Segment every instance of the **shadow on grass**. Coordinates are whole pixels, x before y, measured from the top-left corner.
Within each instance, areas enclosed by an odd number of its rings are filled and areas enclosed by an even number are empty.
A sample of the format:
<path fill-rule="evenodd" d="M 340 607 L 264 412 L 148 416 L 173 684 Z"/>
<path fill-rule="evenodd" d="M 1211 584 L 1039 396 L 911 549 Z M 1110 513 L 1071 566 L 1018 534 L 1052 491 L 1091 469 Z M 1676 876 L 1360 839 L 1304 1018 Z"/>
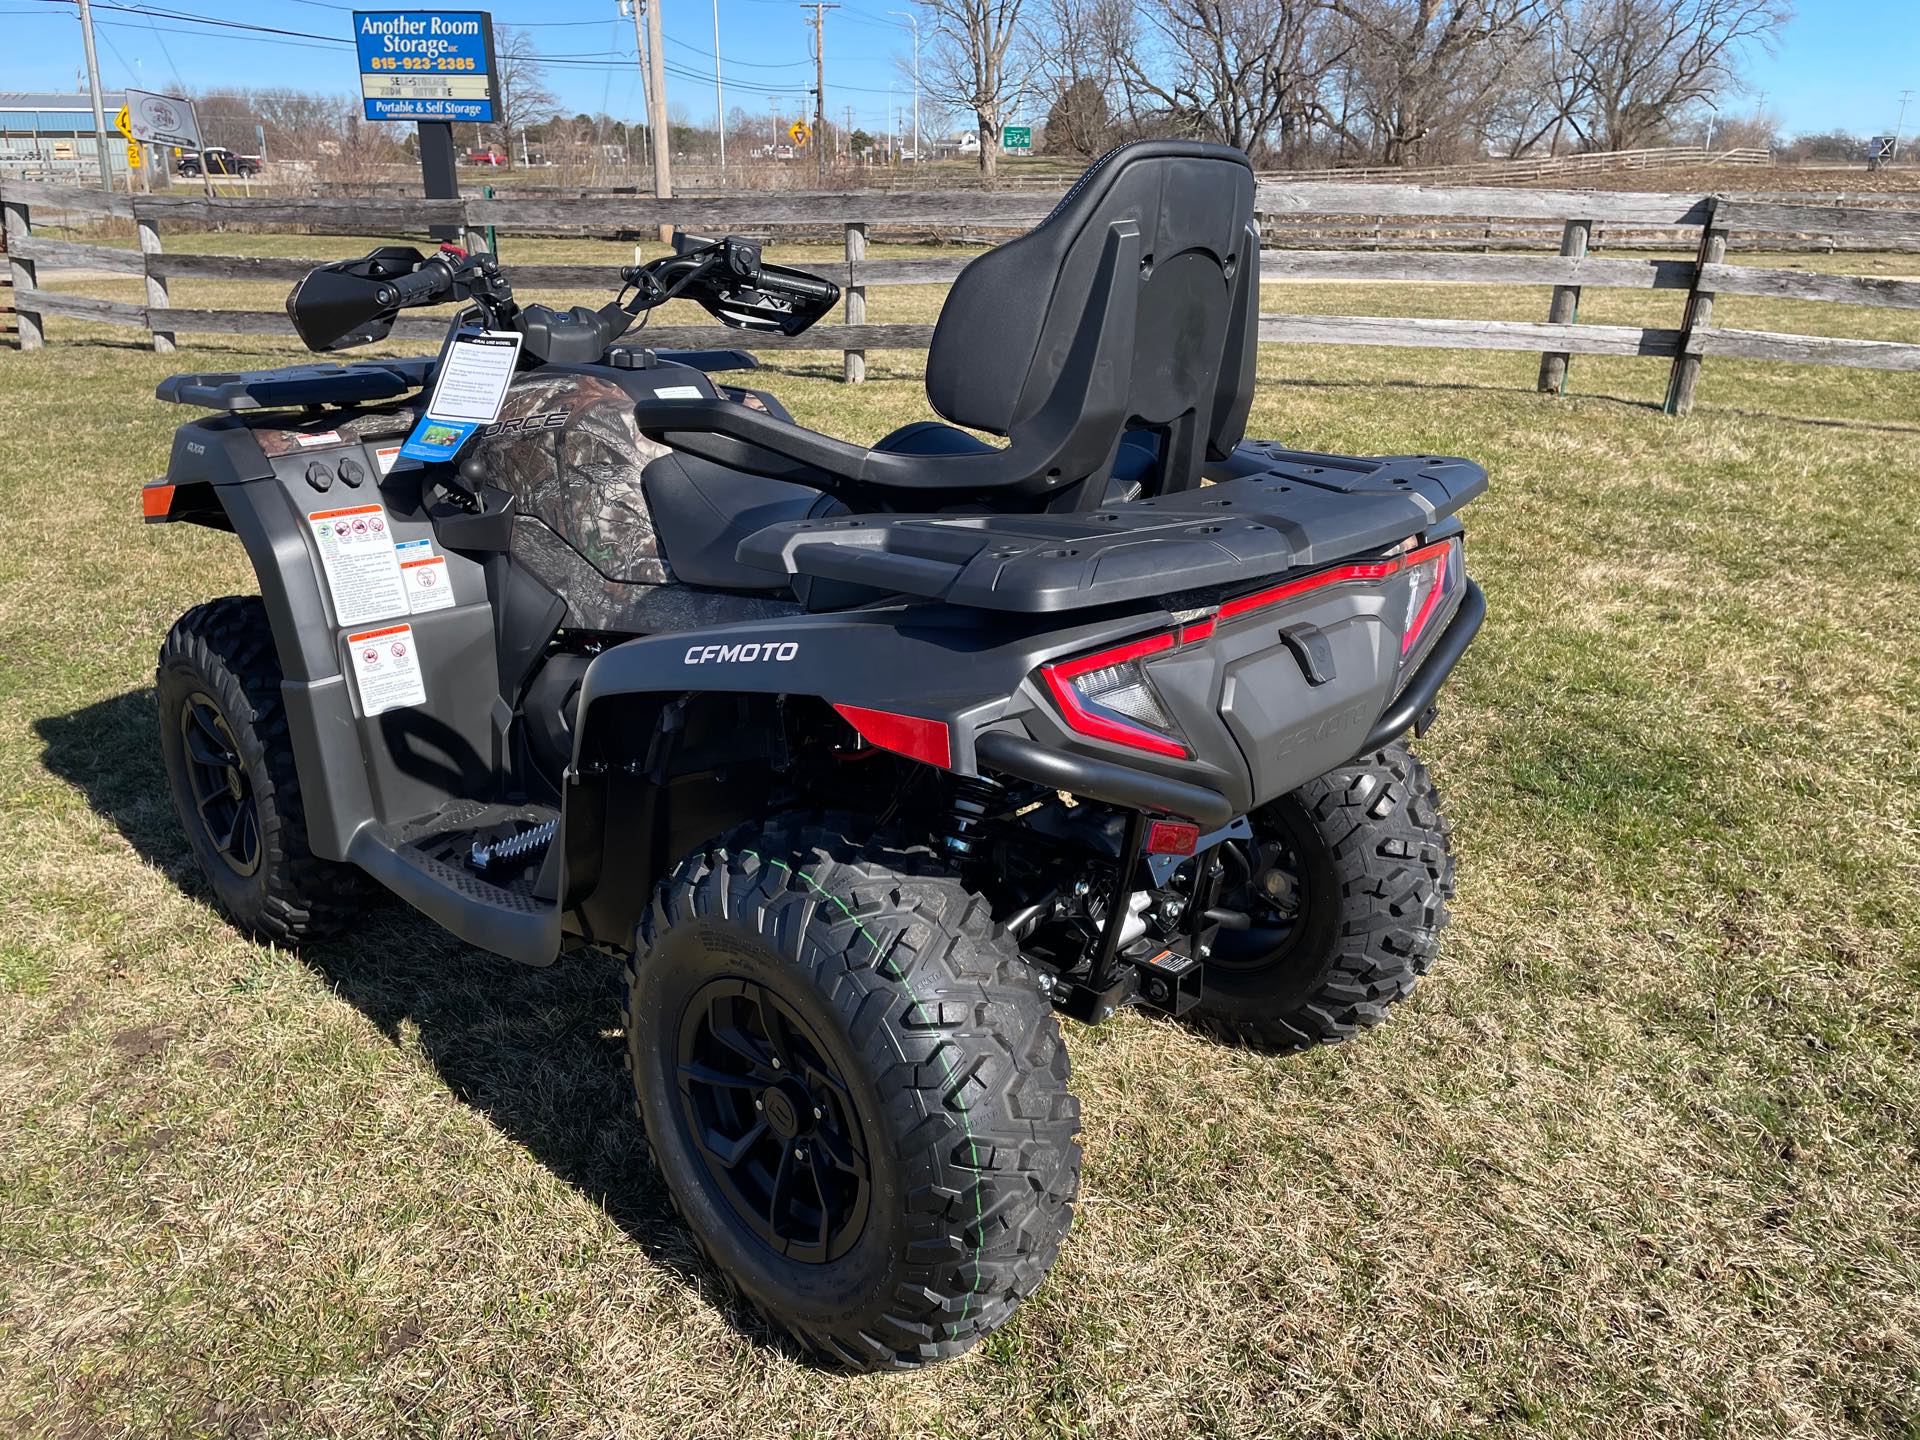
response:
<path fill-rule="evenodd" d="M 620 1028 L 620 967 L 610 958 L 580 952 L 544 969 L 524 966 L 468 947 L 400 904 L 371 907 L 351 937 L 305 948 L 300 957 L 396 1044 L 407 1022 L 449 1090 L 604 1210 L 651 1259 L 699 1286 L 743 1334 L 764 1345 L 776 1339 L 743 1308 L 727 1301 L 678 1220 L 656 1171 L 640 1157 L 642 1139 L 624 1072 Z M 173 808 L 155 734 L 154 691 L 145 687 L 64 715 L 35 720 L 45 769 L 76 787 L 149 863 L 202 903 L 212 900 Z"/>

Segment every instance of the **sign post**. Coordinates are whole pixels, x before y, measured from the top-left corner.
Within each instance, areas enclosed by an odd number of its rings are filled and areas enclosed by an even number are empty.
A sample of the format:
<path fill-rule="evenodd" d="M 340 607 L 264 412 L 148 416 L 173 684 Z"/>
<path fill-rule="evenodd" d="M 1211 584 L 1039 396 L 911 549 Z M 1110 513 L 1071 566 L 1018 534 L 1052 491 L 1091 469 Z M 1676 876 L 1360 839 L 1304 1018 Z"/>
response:
<path fill-rule="evenodd" d="M 1883 135 L 1870 137 L 1868 151 L 1869 169 L 1875 171 L 1892 164 L 1896 157 L 1897 149 L 1897 137 Z"/>
<path fill-rule="evenodd" d="M 353 16 L 364 116 L 368 121 L 416 121 L 424 192 L 429 199 L 459 197 L 452 123 L 492 124 L 496 121 L 497 73 L 490 13 L 466 11 L 354 11 Z M 458 240 L 462 233 L 459 226 L 434 226 L 431 233 L 439 240 Z"/>
<path fill-rule="evenodd" d="M 1002 127 L 1002 145 L 1004 153 L 1025 155 L 1031 153 L 1032 143 L 1032 131 L 1030 126 L 1016 126 L 1008 125 Z"/>
<path fill-rule="evenodd" d="M 121 128 L 128 135 L 130 152 L 139 144 L 151 144 L 161 149 L 160 159 L 164 166 L 167 150 L 188 151 L 198 158 L 204 193 L 212 195 L 210 171 L 204 152 L 204 140 L 198 128 L 197 115 L 191 102 L 182 97 L 131 89 L 125 91 L 126 105 L 120 114 L 126 118 Z"/>

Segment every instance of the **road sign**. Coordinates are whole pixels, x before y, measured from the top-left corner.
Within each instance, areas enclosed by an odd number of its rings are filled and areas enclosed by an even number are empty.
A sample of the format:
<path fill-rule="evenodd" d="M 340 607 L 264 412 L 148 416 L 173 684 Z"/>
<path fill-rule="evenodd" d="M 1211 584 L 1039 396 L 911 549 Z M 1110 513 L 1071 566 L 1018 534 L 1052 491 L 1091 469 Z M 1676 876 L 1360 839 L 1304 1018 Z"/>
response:
<path fill-rule="evenodd" d="M 136 170 L 142 168 L 144 146 L 136 141 L 128 144 L 126 152 L 126 162 L 129 169 Z"/>
<path fill-rule="evenodd" d="M 128 118 L 123 130 L 129 139 L 198 152 L 204 147 L 192 102 L 180 97 L 130 89 L 125 92 L 127 102 L 123 114 Z"/>
<path fill-rule="evenodd" d="M 125 139 L 132 141 L 134 137 L 130 121 L 129 110 L 124 104 L 116 114 L 116 127 Z"/>
<path fill-rule="evenodd" d="M 1013 126 L 1009 125 L 1002 128 L 1002 140 L 1003 150 L 1009 153 L 1030 153 L 1032 146 L 1032 131 L 1030 126 Z"/>
<path fill-rule="evenodd" d="M 809 126 L 803 121 L 795 121 L 789 128 L 789 134 L 794 143 L 799 146 L 804 146 L 809 142 L 812 133 Z"/>
<path fill-rule="evenodd" d="M 1896 156 L 1897 144 L 1897 136 L 1872 136 L 1869 141 L 1868 152 L 1869 168 L 1875 170 L 1892 163 Z"/>
<path fill-rule="evenodd" d="M 496 121 L 496 67 L 490 14 L 483 12 L 396 11 L 354 12 L 353 17 L 365 119 L 377 121 L 424 121 L 490 123 Z"/>

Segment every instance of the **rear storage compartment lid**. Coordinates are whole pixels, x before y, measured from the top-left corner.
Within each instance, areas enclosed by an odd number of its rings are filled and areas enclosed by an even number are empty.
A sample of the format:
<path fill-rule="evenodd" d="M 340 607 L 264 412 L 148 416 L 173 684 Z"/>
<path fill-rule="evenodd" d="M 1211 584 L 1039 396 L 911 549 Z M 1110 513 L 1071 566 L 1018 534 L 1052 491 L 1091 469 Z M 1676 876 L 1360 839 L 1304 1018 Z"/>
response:
<path fill-rule="evenodd" d="M 1320 455 L 1251 442 L 1213 470 L 1220 482 L 1172 495 L 1073 514 L 1005 515 L 878 515 L 785 522 L 762 529 L 741 542 L 739 560 L 791 575 L 841 581 L 988 610 L 1052 612 L 1132 601 L 1308 568 L 1397 543 L 1434 525 L 1486 490 L 1486 472 L 1467 460 L 1429 456 L 1364 458 Z"/>

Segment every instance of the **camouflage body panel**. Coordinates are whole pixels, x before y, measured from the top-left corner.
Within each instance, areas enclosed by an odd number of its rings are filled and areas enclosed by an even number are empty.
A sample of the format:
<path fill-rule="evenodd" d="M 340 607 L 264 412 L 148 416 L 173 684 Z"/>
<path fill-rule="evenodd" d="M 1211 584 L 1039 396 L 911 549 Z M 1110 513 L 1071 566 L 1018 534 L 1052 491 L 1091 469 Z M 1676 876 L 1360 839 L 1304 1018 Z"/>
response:
<path fill-rule="evenodd" d="M 626 584 L 661 584 L 672 580 L 642 489 L 641 472 L 648 463 L 669 451 L 639 435 L 633 420 L 634 396 L 612 375 L 554 368 L 539 370 L 515 380 L 496 423 L 483 431 L 474 451 L 488 483 L 519 498 L 519 513 L 537 520 L 574 550 L 601 579 Z"/>
<path fill-rule="evenodd" d="M 562 597 L 568 606 L 564 624 L 572 629 L 634 635 L 703 628 L 749 620 L 787 618 L 806 613 L 796 601 L 768 596 L 705 591 L 682 585 L 620 582 L 603 576 L 540 520 L 522 516 L 514 520 L 511 545 L 515 561 L 550 591 Z"/>

